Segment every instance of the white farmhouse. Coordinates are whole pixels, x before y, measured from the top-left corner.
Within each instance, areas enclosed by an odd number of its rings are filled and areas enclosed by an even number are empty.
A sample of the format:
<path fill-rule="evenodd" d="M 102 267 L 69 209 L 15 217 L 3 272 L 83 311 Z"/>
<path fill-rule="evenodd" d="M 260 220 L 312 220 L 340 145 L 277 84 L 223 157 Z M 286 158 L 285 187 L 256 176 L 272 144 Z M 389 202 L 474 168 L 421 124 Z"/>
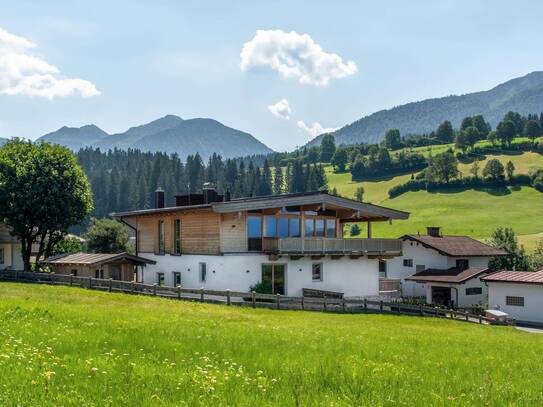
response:
<path fill-rule="evenodd" d="M 0 270 L 23 270 L 23 263 L 21 253 L 21 244 L 15 237 L 10 234 L 10 229 L 4 224 L 0 222 Z"/>
<path fill-rule="evenodd" d="M 427 297 L 428 302 L 432 302 L 432 294 L 428 295 L 428 288 L 433 284 L 429 282 L 413 280 L 406 280 L 407 277 L 423 272 L 428 269 L 443 273 L 448 270 L 448 275 L 455 275 L 470 268 L 476 274 L 488 267 L 488 263 L 491 257 L 506 255 L 505 252 L 467 236 L 445 236 L 441 234 L 439 227 L 427 227 L 427 235 L 415 234 L 402 236 L 402 256 L 395 257 L 387 261 L 386 268 L 386 277 L 402 279 L 402 296 L 407 297 Z M 454 300 L 457 294 L 452 292 L 449 300 Z M 436 289 L 436 296 L 443 297 L 442 293 L 437 293 L 440 289 Z M 471 296 L 469 302 L 477 299 Z M 479 290 L 469 290 L 474 293 Z M 478 283 L 481 288 L 482 283 Z M 448 297 L 447 293 L 443 294 Z"/>
<path fill-rule="evenodd" d="M 330 195 L 324 192 L 302 193 L 234 199 L 220 195 L 208 184 L 202 194 L 176 196 L 176 206 L 164 208 L 164 191 L 157 191 L 155 208 L 114 214 L 116 218 L 135 230 L 137 253 L 157 263 L 146 267 L 139 281 L 175 286 L 180 284 L 186 287 L 223 290 L 227 289 L 246 292 L 255 284 L 264 283 L 272 293 L 300 297 L 305 289 L 331 292 L 348 296 L 379 296 L 379 261 L 401 255 L 402 245 L 400 239 L 380 239 L 371 237 L 371 222 L 407 219 L 408 213 Z M 343 239 L 343 224 L 355 221 L 368 222 L 368 239 Z"/>
<path fill-rule="evenodd" d="M 506 271 L 500 271 L 481 278 L 488 286 L 488 304 L 491 309 L 498 309 L 508 314 L 510 318 L 516 319 L 517 323 L 529 325 L 543 326 L 543 269 L 534 272 Z"/>

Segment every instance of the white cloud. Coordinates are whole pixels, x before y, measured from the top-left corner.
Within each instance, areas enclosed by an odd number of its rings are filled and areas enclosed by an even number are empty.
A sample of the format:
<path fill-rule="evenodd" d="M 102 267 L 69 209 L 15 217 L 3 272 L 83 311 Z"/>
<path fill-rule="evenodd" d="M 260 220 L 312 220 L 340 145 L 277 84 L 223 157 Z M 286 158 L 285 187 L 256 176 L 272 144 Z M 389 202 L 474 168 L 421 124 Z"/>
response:
<path fill-rule="evenodd" d="M 276 104 L 270 105 L 268 106 L 268 110 L 275 116 L 281 118 L 285 120 L 289 120 L 290 119 L 291 109 L 287 100 L 283 98 L 278 102 Z"/>
<path fill-rule="evenodd" d="M 100 94 L 95 85 L 87 80 L 63 77 L 59 69 L 37 56 L 31 55 L 30 50 L 36 47 L 36 45 L 22 37 L 10 33 L 0 27 L 0 93 L 11 95 L 17 94 L 49 98 L 62 97 L 78 94 L 85 98 Z"/>
<path fill-rule="evenodd" d="M 325 52 L 308 34 L 299 34 L 294 31 L 288 33 L 281 30 L 257 30 L 256 34 L 251 41 L 245 43 L 240 54 L 241 60 L 240 66 L 242 71 L 246 71 L 256 68 L 268 67 L 279 72 L 283 76 L 288 78 L 292 77 L 297 78 L 300 83 L 321 86 L 327 85 L 331 79 L 339 79 L 354 74 L 357 70 L 357 65 L 352 61 L 343 62 L 342 58 L 337 54 Z"/>
<path fill-rule="evenodd" d="M 321 134 L 335 131 L 338 128 L 324 128 L 320 123 L 316 122 L 315 122 L 309 125 L 307 125 L 302 121 L 298 121 L 297 124 L 298 128 L 302 129 L 303 130 L 313 138 Z"/>

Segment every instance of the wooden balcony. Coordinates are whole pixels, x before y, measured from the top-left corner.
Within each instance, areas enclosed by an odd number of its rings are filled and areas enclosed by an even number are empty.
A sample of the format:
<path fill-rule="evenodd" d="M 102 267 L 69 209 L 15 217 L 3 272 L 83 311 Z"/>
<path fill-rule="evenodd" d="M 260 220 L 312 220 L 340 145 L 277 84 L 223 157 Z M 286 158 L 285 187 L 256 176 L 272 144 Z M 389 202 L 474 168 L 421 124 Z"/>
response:
<path fill-rule="evenodd" d="M 352 238 L 347 239 L 341 238 L 327 238 L 313 237 L 311 238 L 264 238 L 262 242 L 262 250 L 267 253 L 274 254 L 305 255 L 321 255 L 325 254 L 334 255 L 380 255 L 397 256 L 402 254 L 402 241 L 398 239 L 392 239 L 370 238 L 366 239 Z"/>

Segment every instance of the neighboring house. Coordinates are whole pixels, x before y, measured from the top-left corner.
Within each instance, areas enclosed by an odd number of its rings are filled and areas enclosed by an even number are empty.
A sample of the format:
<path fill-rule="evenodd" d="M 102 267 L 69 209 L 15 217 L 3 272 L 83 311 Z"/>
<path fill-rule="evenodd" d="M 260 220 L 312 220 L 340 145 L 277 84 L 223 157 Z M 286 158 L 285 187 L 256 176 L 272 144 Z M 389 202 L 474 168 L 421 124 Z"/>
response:
<path fill-rule="evenodd" d="M 17 239 L 10 234 L 10 229 L 4 224 L 0 222 L 0 270 L 23 270 L 23 263 L 21 255 L 21 245 Z"/>
<path fill-rule="evenodd" d="M 414 234 L 402 236 L 402 256 L 396 257 L 387 261 L 386 268 L 386 278 L 402 278 L 402 296 L 407 297 L 426 297 L 427 290 L 424 282 L 416 282 L 412 280 L 406 280 L 406 277 L 415 275 L 428 269 L 445 271 L 453 268 L 461 271 L 474 268 L 481 269 L 487 269 L 489 260 L 493 257 L 506 255 L 507 253 L 467 236 L 442 236 L 439 227 L 427 227 L 427 235 Z M 451 298 L 456 297 L 451 294 Z"/>
<path fill-rule="evenodd" d="M 272 286 L 272 292 L 292 296 L 301 296 L 303 288 L 338 292 L 348 296 L 367 296 L 379 294 L 379 259 L 401 255 L 401 241 L 397 239 L 371 239 L 371 222 L 407 219 L 408 213 L 330 195 L 325 192 L 304 193 L 234 199 L 218 195 L 213 188 L 205 186 L 203 194 L 176 196 L 176 207 L 164 207 L 164 192 L 160 190 L 156 193 L 156 208 L 113 214 L 117 219 L 128 225 L 135 231 L 137 252 L 157 262 L 144 269 L 143 282 L 222 290 L 227 289 L 246 292 L 257 283 L 263 282 Z M 368 239 L 343 239 L 344 223 L 355 221 L 368 222 Z"/>
<path fill-rule="evenodd" d="M 130 281 L 137 281 L 137 268 L 142 268 L 149 264 L 156 264 L 153 260 L 146 259 L 142 257 L 131 255 L 127 253 L 112 254 L 94 253 L 67 253 L 48 258 L 40 263 L 49 265 L 53 272 L 57 274 L 63 274 L 84 277 L 91 277 L 105 279 L 111 278 L 115 280 Z"/>
<path fill-rule="evenodd" d="M 490 309 L 498 309 L 506 313 L 512 318 L 516 319 L 518 323 L 532 325 L 543 326 L 543 269 L 534 272 L 516 271 L 500 271 L 481 278 L 482 281 L 488 285 L 488 304 Z"/>
<path fill-rule="evenodd" d="M 481 282 L 480 277 L 489 273 L 487 268 L 471 267 L 467 269 L 451 268 L 446 270 L 436 269 L 427 269 L 404 279 L 408 282 L 423 283 L 425 290 L 425 298 L 427 303 L 445 305 L 449 307 L 467 307 L 481 305 L 485 302 L 486 296 L 484 284 Z"/>

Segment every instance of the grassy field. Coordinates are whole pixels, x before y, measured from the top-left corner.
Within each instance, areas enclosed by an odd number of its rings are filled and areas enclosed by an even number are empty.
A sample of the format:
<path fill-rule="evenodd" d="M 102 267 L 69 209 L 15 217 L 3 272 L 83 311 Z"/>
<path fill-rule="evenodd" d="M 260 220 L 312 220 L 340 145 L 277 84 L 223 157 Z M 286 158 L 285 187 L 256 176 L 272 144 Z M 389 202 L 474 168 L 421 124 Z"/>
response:
<path fill-rule="evenodd" d="M 127 405 L 160 406 L 264 406 L 268 405 L 297 406 L 484 405 L 541 405 L 543 401 L 543 360 L 543 337 L 506 327 L 494 327 L 421 317 L 362 315 L 342 315 L 289 311 L 257 310 L 94 292 L 74 288 L 0 283 L 0 406 L 111 406 Z"/>

